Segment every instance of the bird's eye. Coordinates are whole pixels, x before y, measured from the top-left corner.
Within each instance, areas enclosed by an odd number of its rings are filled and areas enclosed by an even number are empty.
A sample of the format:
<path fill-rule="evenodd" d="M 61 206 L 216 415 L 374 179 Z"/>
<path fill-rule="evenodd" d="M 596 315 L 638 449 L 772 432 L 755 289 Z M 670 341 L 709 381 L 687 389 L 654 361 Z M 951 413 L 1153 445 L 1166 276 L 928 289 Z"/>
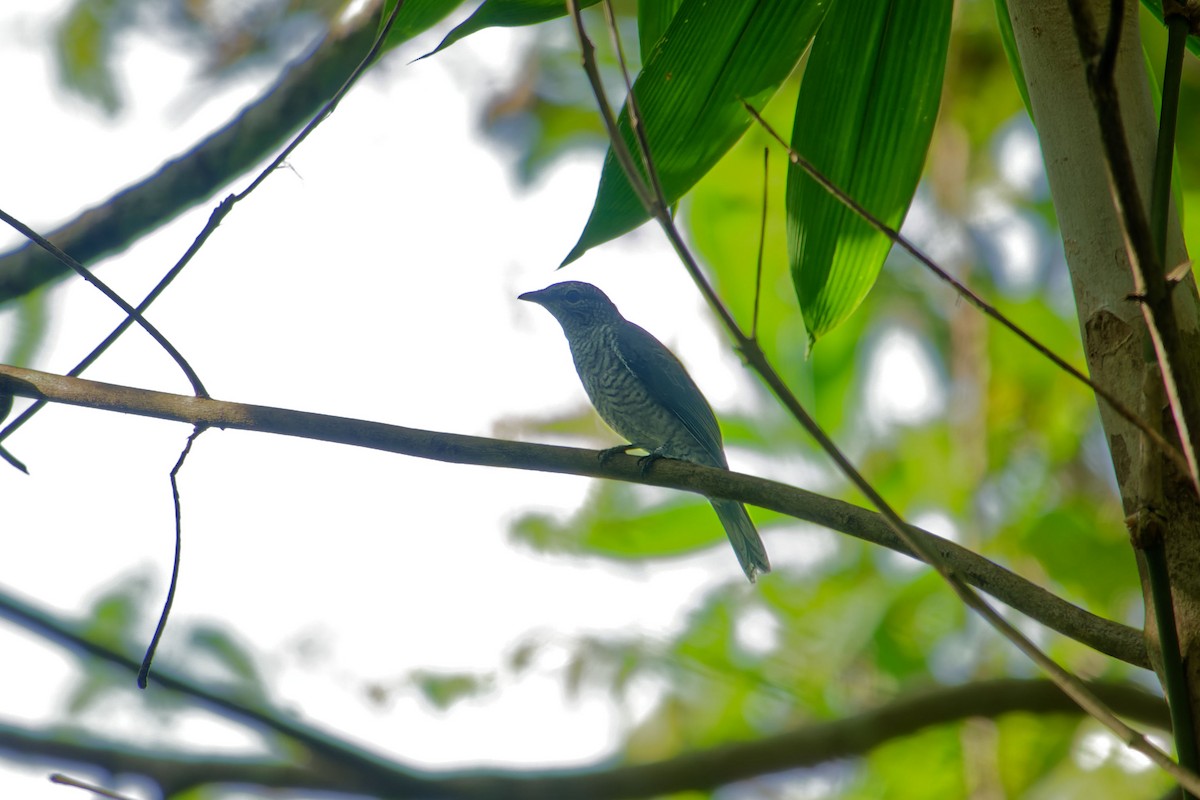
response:
<path fill-rule="evenodd" d="M 573 304 L 580 302 L 581 298 L 581 292 L 576 289 L 571 289 L 566 292 L 564 296 L 567 302 Z"/>

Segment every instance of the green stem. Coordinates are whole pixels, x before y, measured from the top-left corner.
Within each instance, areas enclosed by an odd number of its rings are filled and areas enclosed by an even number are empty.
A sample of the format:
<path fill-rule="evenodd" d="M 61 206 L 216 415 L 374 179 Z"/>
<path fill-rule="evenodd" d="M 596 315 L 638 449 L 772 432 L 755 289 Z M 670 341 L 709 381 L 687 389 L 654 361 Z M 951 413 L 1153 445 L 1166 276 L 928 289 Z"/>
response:
<path fill-rule="evenodd" d="M 1145 549 L 1149 583 L 1160 640 L 1164 681 L 1170 709 L 1177 756 L 1181 765 L 1194 771 L 1199 763 L 1189 688 L 1182 662 L 1171 591 L 1166 553 L 1161 540 Z M 1172 173 L 1181 71 L 1188 30 L 1188 21 L 1176 14 L 1166 20 L 1169 37 L 1164 69 L 1160 122 L 1152 186 L 1150 218 L 1153 242 L 1163 274 L 1146 276 L 1147 281 L 1163 281 L 1173 268 L 1166 263 L 1166 244 L 1172 186 Z M 1192 800 L 1195 796 L 1185 791 L 1182 796 Z"/>
<path fill-rule="evenodd" d="M 1190 700 L 1190 694 L 1180 655 L 1179 644 L 1171 595 L 1165 550 L 1161 541 L 1148 547 L 1143 551 L 1146 558 L 1149 581 L 1160 640 L 1163 672 L 1177 754 L 1180 764 L 1191 770 L 1197 767 L 1197 749 Z M 1191 793 L 1185 793 L 1183 798 L 1195 798 Z"/>
<path fill-rule="evenodd" d="M 1151 228 L 1154 244 L 1165 273 L 1169 273 L 1172 267 L 1165 263 L 1167 224 L 1171 193 L 1171 176 L 1174 156 L 1181 74 L 1188 32 L 1188 20 L 1182 16 L 1174 15 L 1167 19 L 1168 41 L 1164 70 L 1158 139 L 1153 178 L 1151 204 Z"/>

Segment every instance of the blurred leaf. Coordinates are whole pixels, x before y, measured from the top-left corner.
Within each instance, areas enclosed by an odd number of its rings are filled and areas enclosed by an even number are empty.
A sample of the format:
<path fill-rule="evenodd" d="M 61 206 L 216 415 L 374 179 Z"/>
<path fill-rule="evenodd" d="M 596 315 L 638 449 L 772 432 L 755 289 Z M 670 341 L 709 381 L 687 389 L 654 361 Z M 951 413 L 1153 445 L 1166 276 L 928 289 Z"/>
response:
<path fill-rule="evenodd" d="M 526 183 L 530 182 L 558 157 L 573 147 L 586 142 L 599 144 L 606 141 L 603 125 L 593 109 L 539 101 L 529 111 L 539 127 L 538 134 L 527 151 L 520 165 L 520 178 Z"/>
<path fill-rule="evenodd" d="M 716 3 L 705 0 L 685 0 L 675 14 L 661 43 L 636 79 L 634 90 L 642 116 L 651 157 L 669 204 L 673 204 L 697 182 L 743 134 L 751 122 L 742 105 L 742 99 L 756 106 L 765 105 L 798 61 L 824 16 L 828 0 L 742 0 Z M 594 206 L 578 242 L 562 263 L 570 263 L 594 246 L 620 236 L 650 219 L 610 149 L 602 173 Z M 621 135 L 645 173 L 630 124 L 628 107 L 623 107 L 618 121 Z"/>
<path fill-rule="evenodd" d="M 9 343 L 7 351 L 1 357 L 5 364 L 20 366 L 32 364 L 37 351 L 46 341 L 48 330 L 48 292 L 42 287 L 23 295 L 14 306 L 16 313 L 15 325 L 16 331 Z"/>
<path fill-rule="evenodd" d="M 236 682 L 242 689 L 252 691 L 257 698 L 265 697 L 265 685 L 249 649 L 238 642 L 231 633 L 211 625 L 201 624 L 195 626 L 190 632 L 188 639 L 189 646 L 197 651 L 193 657 L 210 658 L 233 676 Z"/>
<path fill-rule="evenodd" d="M 654 666 L 662 656 L 648 649 L 647 644 L 641 637 L 615 636 L 585 636 L 575 643 L 564 671 L 564 687 L 569 697 L 579 697 L 587 687 L 598 687 L 616 700 L 624 699 L 626 690 L 632 677 L 641 669 Z"/>
<path fill-rule="evenodd" d="M 1017 796 L 1038 800 L 1053 798 L 1163 798 L 1179 792 L 1167 792 L 1173 781 L 1160 770 L 1151 768 L 1143 757 L 1134 754 L 1106 731 L 1101 731 L 1099 725 L 1085 720 L 1072 719 L 1069 726 L 1061 726 L 1052 718 L 1039 717 L 1036 724 L 1046 725 L 1038 734 L 1052 733 L 1067 728 L 1068 733 L 1056 740 L 1052 736 L 1034 735 L 1031 742 L 1062 755 L 1051 765 L 1034 763 L 1034 767 L 1043 770 L 1042 775 L 1027 791 Z M 1001 756 L 1012 751 L 1015 743 L 1010 741 L 1000 751 Z M 1000 764 L 1002 774 L 1005 766 Z M 1067 748 L 1061 746 L 1065 740 Z"/>
<path fill-rule="evenodd" d="M 1079 719 L 1067 716 L 1054 717 L 1043 715 L 1011 714 L 998 721 L 997 726 L 999 737 L 997 749 L 997 762 L 1003 787 L 1008 797 L 1029 797 L 1032 788 L 1049 775 L 1058 763 L 1069 759 L 1074 731 L 1079 727 Z"/>
<path fill-rule="evenodd" d="M 865 758 L 870 770 L 859 774 L 860 780 L 853 790 L 845 794 L 845 798 L 877 798 L 886 797 L 890 800 L 941 800 L 945 798 L 969 797 L 965 769 L 969 768 L 966 764 L 960 725 L 948 725 L 921 731 L 873 750 Z M 914 765 L 919 765 L 919 780 L 914 774 Z"/>
<path fill-rule="evenodd" d="M 946 591 L 942 580 L 935 575 L 926 572 L 917 574 L 915 578 L 899 589 L 874 632 L 875 659 L 880 670 L 899 680 L 918 680 L 929 671 L 929 654 L 943 637 L 951 636 L 961 632 L 966 614 L 964 606 L 950 593 Z"/>
<path fill-rule="evenodd" d="M 433 55 L 471 34 L 490 27 L 511 27 L 528 26 L 563 17 L 567 14 L 565 0 L 485 0 L 469 18 L 453 29 L 429 55 Z M 579 0 L 578 7 L 583 8 L 595 5 L 600 0 Z"/>
<path fill-rule="evenodd" d="M 149 580 L 144 574 L 118 584 L 100 596 L 92 606 L 89 618 L 84 622 L 81 635 L 104 646 L 120 651 L 128 650 L 136 640 L 142 619 L 142 607 L 146 604 L 150 585 Z"/>
<path fill-rule="evenodd" d="M 444 711 L 462 700 L 477 696 L 491 690 L 494 685 L 494 679 L 489 676 L 481 676 L 468 673 L 448 673 L 418 670 L 409 674 L 409 680 L 421 693 L 424 698 L 437 709 Z"/>
<path fill-rule="evenodd" d="M 91 641 L 118 652 L 132 652 L 136 650 L 143 616 L 141 610 L 149 594 L 150 581 L 144 574 L 121 582 L 99 596 L 92 605 L 89 616 L 81 626 L 80 635 Z M 78 683 L 67 691 L 64 701 L 65 709 L 71 714 L 79 714 L 87 711 L 113 692 L 128 688 L 131 682 L 127 674 L 108 665 L 95 665 L 100 668 L 89 669 Z"/>
<path fill-rule="evenodd" d="M 814 44 L 797 101 L 791 146 L 826 176 L 877 217 L 895 229 L 903 220 L 918 184 L 937 113 L 950 31 L 952 0 L 871 0 L 863 3 L 836 3 Z M 853 313 L 874 283 L 890 247 L 890 241 L 852 213 L 797 166 L 791 166 L 787 196 L 790 258 L 794 282 L 811 345 Z"/>
<path fill-rule="evenodd" d="M 585 553 L 625 560 L 679 555 L 726 542 L 722 527 L 710 505 L 703 499 L 686 497 L 668 490 L 646 490 L 616 482 L 604 481 L 593 484 L 585 505 L 564 524 L 542 515 L 528 515 L 513 525 L 512 536 L 541 550 Z M 665 501 L 648 504 L 638 496 L 666 497 Z"/>
<path fill-rule="evenodd" d="M 131 7 L 129 0 L 76 0 L 56 28 L 57 45 L 56 50 L 60 81 L 67 87 L 98 106 L 111 116 L 120 109 L 122 102 L 111 63 L 111 43 L 116 32 L 130 23 Z"/>

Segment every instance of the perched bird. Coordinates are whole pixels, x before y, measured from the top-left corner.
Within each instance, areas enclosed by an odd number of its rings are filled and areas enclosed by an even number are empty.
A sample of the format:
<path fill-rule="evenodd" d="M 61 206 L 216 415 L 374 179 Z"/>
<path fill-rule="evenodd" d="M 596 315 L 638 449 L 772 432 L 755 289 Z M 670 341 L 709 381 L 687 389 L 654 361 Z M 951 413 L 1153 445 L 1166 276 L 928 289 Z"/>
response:
<path fill-rule="evenodd" d="M 519 299 L 536 303 L 547 309 L 562 326 L 584 389 L 601 418 L 631 444 L 607 452 L 638 448 L 649 451 L 651 459 L 665 457 L 728 469 L 717 419 L 706 400 L 679 360 L 649 332 L 624 318 L 608 297 L 598 288 L 585 282 L 569 281 L 519 295 Z M 742 503 L 730 500 L 709 498 L 750 581 L 771 570 L 765 548 Z"/>

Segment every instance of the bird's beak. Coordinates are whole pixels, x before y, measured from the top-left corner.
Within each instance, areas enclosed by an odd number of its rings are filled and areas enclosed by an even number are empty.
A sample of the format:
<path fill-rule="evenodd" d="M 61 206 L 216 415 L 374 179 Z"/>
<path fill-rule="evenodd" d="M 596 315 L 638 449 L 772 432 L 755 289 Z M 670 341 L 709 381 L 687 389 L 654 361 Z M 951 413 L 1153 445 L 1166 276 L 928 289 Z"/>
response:
<path fill-rule="evenodd" d="M 536 303 L 540 305 L 543 304 L 543 298 L 544 290 L 539 290 L 535 291 L 526 292 L 518 296 L 518 299 Z"/>

